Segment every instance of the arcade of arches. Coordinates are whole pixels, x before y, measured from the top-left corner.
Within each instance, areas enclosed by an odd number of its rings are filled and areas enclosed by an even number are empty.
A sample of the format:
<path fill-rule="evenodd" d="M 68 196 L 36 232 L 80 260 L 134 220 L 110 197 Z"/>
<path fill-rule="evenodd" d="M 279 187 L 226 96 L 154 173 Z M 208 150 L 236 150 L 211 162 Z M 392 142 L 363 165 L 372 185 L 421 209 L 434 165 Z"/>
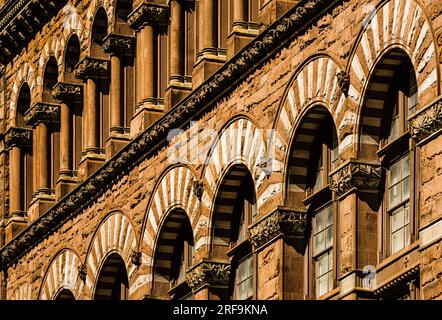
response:
<path fill-rule="evenodd" d="M 26 2 L 12 0 L 0 5 L 0 193 L 0 299 L 17 300 L 235 299 L 440 299 L 442 295 L 442 211 L 442 5 L 433 0 L 153 0 L 54 1 L 42 0 Z"/>

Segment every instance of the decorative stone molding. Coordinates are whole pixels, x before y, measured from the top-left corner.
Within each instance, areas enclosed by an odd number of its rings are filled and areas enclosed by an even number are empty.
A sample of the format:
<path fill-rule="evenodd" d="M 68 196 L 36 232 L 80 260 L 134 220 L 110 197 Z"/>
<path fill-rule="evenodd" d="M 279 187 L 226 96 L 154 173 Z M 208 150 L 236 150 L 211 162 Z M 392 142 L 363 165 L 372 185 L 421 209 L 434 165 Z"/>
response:
<path fill-rule="evenodd" d="M 135 251 L 133 251 L 131 255 L 131 260 L 132 264 L 136 266 L 140 266 L 142 263 L 142 256 L 141 252 Z"/>
<path fill-rule="evenodd" d="M 109 34 L 104 38 L 103 47 L 104 52 L 108 53 L 112 55 L 133 55 L 135 52 L 135 38 L 133 37 L 114 34 Z"/>
<path fill-rule="evenodd" d="M 38 102 L 25 113 L 24 120 L 26 124 L 33 126 L 40 122 L 51 123 L 60 121 L 60 106 L 57 104 Z"/>
<path fill-rule="evenodd" d="M 0 249 L 0 262 L 4 265 L 9 265 L 25 254 L 42 240 L 54 232 L 67 220 L 71 219 L 77 215 L 80 207 L 86 206 L 106 191 L 108 187 L 113 181 L 117 181 L 140 161 L 154 153 L 161 142 L 165 141 L 170 130 L 179 127 L 187 122 L 190 116 L 194 116 L 196 112 L 200 112 L 211 106 L 210 102 L 221 94 L 225 94 L 227 88 L 233 88 L 236 82 L 243 81 L 253 70 L 272 57 L 270 53 L 275 52 L 281 48 L 287 43 L 299 37 L 303 27 L 316 21 L 318 15 L 330 9 L 343 0 L 310 0 L 296 5 L 275 23 L 261 33 L 238 54 L 225 64 L 203 84 L 186 97 L 182 102 L 161 118 L 155 125 L 151 126 L 120 151 L 112 160 L 107 162 L 72 192 L 55 205 L 38 219 L 22 233 Z"/>
<path fill-rule="evenodd" d="M 131 28 L 135 30 L 139 30 L 146 25 L 167 25 L 168 21 L 169 11 L 169 7 L 165 5 L 149 2 L 145 2 L 140 5 L 132 12 L 128 15 L 128 23 Z"/>
<path fill-rule="evenodd" d="M 200 200 L 202 199 L 202 197 L 204 190 L 204 184 L 203 182 L 198 180 L 193 182 L 193 191 L 196 197 Z"/>
<path fill-rule="evenodd" d="M 22 147 L 28 147 L 32 146 L 32 130 L 29 129 L 12 127 L 5 133 L 4 138 L 5 145 L 9 147 L 17 146 Z"/>
<path fill-rule="evenodd" d="M 200 288 L 205 286 L 218 287 L 229 287 L 231 269 L 230 264 L 218 262 L 203 261 L 193 267 L 186 272 L 186 281 L 189 287 L 194 291 Z"/>
<path fill-rule="evenodd" d="M 307 218 L 307 213 L 289 209 L 289 208 L 278 207 L 278 208 L 251 226 L 249 228 L 250 241 L 254 247 L 258 248 L 270 241 L 280 236 L 287 238 L 303 238 L 305 234 Z"/>
<path fill-rule="evenodd" d="M 52 94 L 54 98 L 62 101 L 68 100 L 81 101 L 82 99 L 82 92 L 83 86 L 79 84 L 70 83 L 64 82 L 58 82 L 54 87 L 52 91 Z"/>
<path fill-rule="evenodd" d="M 353 189 L 360 191 L 374 191 L 378 189 L 381 177 L 382 170 L 380 164 L 376 163 L 368 163 L 358 162 L 354 160 L 349 160 L 342 165 L 331 174 L 330 181 L 330 189 L 335 192 L 340 196 Z"/>
<path fill-rule="evenodd" d="M 78 268 L 78 277 L 81 281 L 85 283 L 86 282 L 87 274 L 87 268 L 86 264 L 81 264 Z"/>
<path fill-rule="evenodd" d="M 0 37 L 2 40 L 0 43 L 0 63 L 7 64 L 22 48 L 52 15 L 62 6 L 66 3 L 66 0 L 31 0 L 18 0 L 14 1 L 4 1 L 6 2 L 1 9 L 0 14 Z"/>
<path fill-rule="evenodd" d="M 418 112 L 414 117 L 409 120 L 409 129 L 410 133 L 414 140 L 421 141 L 442 128 L 442 98 L 439 98 L 437 101 L 429 105 L 425 108 Z"/>
<path fill-rule="evenodd" d="M 385 284 L 378 287 L 374 292 L 375 295 L 379 295 L 384 293 L 402 284 L 411 282 L 416 279 L 420 271 L 420 265 L 417 265 L 404 272 L 399 276 L 393 280 Z"/>
<path fill-rule="evenodd" d="M 109 72 L 110 66 L 108 60 L 98 59 L 89 57 L 85 57 L 76 65 L 75 70 L 75 76 L 80 79 L 84 80 L 90 78 L 109 78 Z"/>
<path fill-rule="evenodd" d="M 344 94 L 346 96 L 347 96 L 349 91 L 350 85 L 350 78 L 349 74 L 343 71 L 339 72 L 336 76 L 337 76 L 338 84 L 341 90 Z"/>

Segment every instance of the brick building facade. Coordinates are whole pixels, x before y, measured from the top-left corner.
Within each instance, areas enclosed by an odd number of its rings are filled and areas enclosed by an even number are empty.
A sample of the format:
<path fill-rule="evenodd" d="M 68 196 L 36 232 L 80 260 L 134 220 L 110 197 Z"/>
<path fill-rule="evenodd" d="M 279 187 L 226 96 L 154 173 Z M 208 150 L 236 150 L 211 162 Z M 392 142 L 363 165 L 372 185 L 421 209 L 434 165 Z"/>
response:
<path fill-rule="evenodd" d="M 0 233 L 1 299 L 433 299 L 442 298 L 442 68 L 442 3 L 432 0 L 79 0 L 0 1 L 0 119 Z"/>

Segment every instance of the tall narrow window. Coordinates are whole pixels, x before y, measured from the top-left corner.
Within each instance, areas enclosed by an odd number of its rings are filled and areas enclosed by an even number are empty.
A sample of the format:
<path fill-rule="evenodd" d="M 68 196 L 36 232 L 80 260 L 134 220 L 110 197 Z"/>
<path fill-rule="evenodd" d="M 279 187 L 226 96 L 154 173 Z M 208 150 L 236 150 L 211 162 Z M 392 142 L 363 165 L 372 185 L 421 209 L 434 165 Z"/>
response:
<path fill-rule="evenodd" d="M 417 104 L 417 93 L 416 78 L 411 64 L 407 59 L 397 66 L 394 76 L 397 81 L 393 82 L 388 93 L 388 97 L 385 102 L 383 122 L 383 137 L 381 141 L 381 149 L 377 152 L 383 161 L 383 165 L 386 169 L 384 204 L 383 243 L 384 258 L 397 252 L 411 244 L 415 227 L 413 209 L 413 192 L 411 186 L 414 174 L 415 153 L 410 147 L 407 120 L 408 115 L 415 111 Z"/>

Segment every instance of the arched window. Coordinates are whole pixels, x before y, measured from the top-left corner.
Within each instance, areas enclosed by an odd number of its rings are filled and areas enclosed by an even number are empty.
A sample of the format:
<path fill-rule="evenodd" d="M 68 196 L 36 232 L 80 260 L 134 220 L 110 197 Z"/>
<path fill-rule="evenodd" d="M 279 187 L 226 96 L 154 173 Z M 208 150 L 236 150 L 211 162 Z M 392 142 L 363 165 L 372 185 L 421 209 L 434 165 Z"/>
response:
<path fill-rule="evenodd" d="M 186 282 L 186 270 L 190 268 L 193 264 L 194 246 L 194 242 L 192 228 L 188 217 L 185 211 L 181 209 L 174 209 L 168 214 L 161 227 L 156 247 L 154 271 L 154 296 L 176 299 L 187 299 L 191 298 L 191 291 Z"/>
<path fill-rule="evenodd" d="M 414 69 L 409 59 L 399 52 L 393 51 L 381 62 L 377 72 L 387 68 L 393 72 L 395 81 L 390 83 L 385 100 L 381 124 L 379 149 L 378 154 L 386 171 L 383 198 L 383 205 L 381 209 L 383 213 L 383 258 L 392 255 L 411 244 L 417 234 L 414 205 L 414 181 L 415 173 L 414 164 L 416 160 L 414 147 L 410 148 L 410 136 L 408 132 L 407 118 L 416 111 L 417 103 L 417 83 Z M 375 77 L 374 81 L 379 81 Z"/>
<path fill-rule="evenodd" d="M 225 176 L 218 192 L 213 216 L 212 243 L 212 254 L 215 258 L 222 259 L 229 259 L 231 266 L 231 281 L 228 296 L 222 298 L 231 298 L 237 300 L 253 299 L 255 292 L 255 272 L 254 257 L 252 251 L 252 247 L 248 235 L 248 228 L 257 216 L 257 210 L 254 183 L 249 170 L 243 165 L 234 165 Z"/>
<path fill-rule="evenodd" d="M 70 124 L 69 129 L 70 141 L 71 163 L 69 164 L 71 169 L 76 172 L 82 157 L 83 139 L 82 127 L 83 115 L 83 101 L 81 100 L 75 100 L 69 101 L 69 116 Z M 82 83 L 74 75 L 75 67 L 80 62 L 80 42 L 77 35 L 73 34 L 70 38 L 66 47 L 65 58 L 65 71 L 64 75 L 66 81 L 79 85 Z"/>
<path fill-rule="evenodd" d="M 94 300 L 127 300 L 128 296 L 128 277 L 125 264 L 123 260 L 120 255 L 116 253 L 111 253 L 113 254 L 109 255 L 103 264 L 100 271 L 95 292 Z"/>
<path fill-rule="evenodd" d="M 55 193 L 55 188 L 59 177 L 60 163 L 59 157 L 60 153 L 60 124 L 56 122 L 48 123 L 49 141 L 47 141 L 48 145 L 48 160 L 50 179 L 50 185 L 51 193 Z M 46 64 L 43 83 L 43 100 L 46 102 L 55 102 L 55 101 L 52 95 L 52 90 L 58 81 L 58 65 L 56 59 L 52 55 Z M 44 143 L 43 141 L 38 143 Z"/>
<path fill-rule="evenodd" d="M 98 147 L 102 149 L 103 152 L 110 133 L 110 123 L 109 106 L 110 102 L 109 98 L 110 90 L 109 77 L 104 78 L 99 78 L 95 80 L 96 88 L 96 114 L 97 124 L 96 128 L 97 130 L 96 135 L 98 142 Z M 108 59 L 108 55 L 104 51 L 102 45 L 105 38 L 108 32 L 108 21 L 106 12 L 104 8 L 100 7 L 96 13 L 92 29 L 91 39 L 92 37 L 91 50 L 91 54 L 92 58 L 104 59 Z"/>
<path fill-rule="evenodd" d="M 333 195 L 329 187 L 329 175 L 338 166 L 339 158 L 337 134 L 333 119 L 328 111 L 324 107 L 315 106 L 305 115 L 296 133 L 292 149 L 289 165 L 289 195 L 289 203 L 297 207 L 307 206 L 311 222 L 307 259 L 308 291 L 308 296 L 313 299 L 321 298 L 335 287 L 336 271 L 336 210 Z"/>
<path fill-rule="evenodd" d="M 16 126 L 19 127 L 25 127 L 24 116 L 26 112 L 30 107 L 31 99 L 31 95 L 29 86 L 27 83 L 23 83 L 18 95 L 17 106 Z"/>

